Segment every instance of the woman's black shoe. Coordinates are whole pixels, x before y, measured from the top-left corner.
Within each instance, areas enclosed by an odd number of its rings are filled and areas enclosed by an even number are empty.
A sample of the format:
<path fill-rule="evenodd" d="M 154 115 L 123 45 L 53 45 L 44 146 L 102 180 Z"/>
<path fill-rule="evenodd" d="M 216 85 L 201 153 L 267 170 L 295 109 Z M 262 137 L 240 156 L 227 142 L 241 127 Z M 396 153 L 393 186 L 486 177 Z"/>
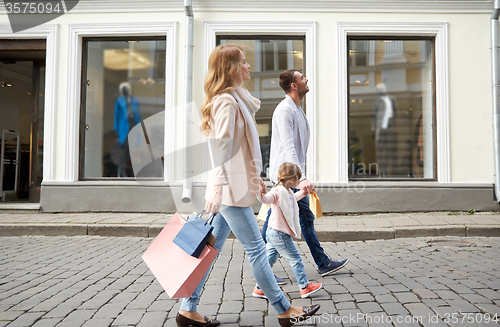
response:
<path fill-rule="evenodd" d="M 179 313 L 177 313 L 176 320 L 178 326 L 186 327 L 189 326 L 210 327 L 220 326 L 220 322 L 216 320 L 213 320 L 205 316 L 204 318 L 206 323 L 202 323 L 192 319 L 186 317 Z"/>
<path fill-rule="evenodd" d="M 303 314 L 299 316 L 288 318 L 278 318 L 278 319 L 280 326 L 285 327 L 289 327 L 296 323 L 297 323 L 301 322 L 305 320 L 309 317 L 313 315 L 319 310 L 320 306 L 319 304 L 315 304 L 317 305 L 312 305 L 307 307 L 303 307 L 304 314 Z"/>

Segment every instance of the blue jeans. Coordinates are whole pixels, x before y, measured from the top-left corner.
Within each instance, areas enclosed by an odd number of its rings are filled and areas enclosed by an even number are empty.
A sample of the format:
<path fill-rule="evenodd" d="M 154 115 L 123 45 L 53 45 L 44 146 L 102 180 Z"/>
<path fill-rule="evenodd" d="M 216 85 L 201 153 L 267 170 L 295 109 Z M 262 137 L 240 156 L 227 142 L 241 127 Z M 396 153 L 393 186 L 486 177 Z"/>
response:
<path fill-rule="evenodd" d="M 270 227 L 267 230 L 267 257 L 271 267 L 274 265 L 280 253 L 289 263 L 295 276 L 300 289 L 304 289 L 309 283 L 301 258 L 301 256 L 294 243 L 292 236 L 283 232 L 274 229 Z"/>
<path fill-rule="evenodd" d="M 298 201 L 299 213 L 299 217 L 301 228 L 302 233 L 305 240 L 309 248 L 315 262 L 319 269 L 325 268 L 329 264 L 331 260 L 326 254 L 320 244 L 314 227 L 314 222 L 315 218 L 312 212 L 309 207 L 309 198 L 310 197 L 306 196 Z M 266 240 L 266 232 L 268 227 L 268 223 L 269 217 L 271 213 L 271 209 L 269 209 L 267 217 L 262 229 L 261 235 L 265 242 Z M 299 191 L 299 189 L 291 188 L 295 192 Z"/>
<path fill-rule="evenodd" d="M 266 246 L 261 237 L 255 215 L 251 207 L 244 207 L 222 206 L 221 211 L 217 214 L 212 223 L 214 227 L 213 233 L 216 238 L 214 248 L 220 252 L 231 230 L 242 245 L 247 255 L 253 275 L 273 307 L 277 314 L 282 314 L 290 308 L 291 304 L 283 294 L 280 288 L 277 284 L 267 258 Z M 200 294 L 210 270 L 209 269 L 190 298 L 183 298 L 180 309 L 187 311 L 196 311 L 197 306 Z"/>

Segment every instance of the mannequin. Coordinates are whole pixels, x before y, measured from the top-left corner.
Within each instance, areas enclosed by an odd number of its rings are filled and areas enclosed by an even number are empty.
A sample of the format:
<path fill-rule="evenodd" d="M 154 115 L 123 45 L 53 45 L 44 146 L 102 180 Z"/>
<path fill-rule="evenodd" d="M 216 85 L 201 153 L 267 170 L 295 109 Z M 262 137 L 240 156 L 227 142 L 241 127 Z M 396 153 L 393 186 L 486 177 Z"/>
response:
<path fill-rule="evenodd" d="M 376 89 L 379 97 L 374 101 L 372 115 L 372 129 L 375 134 L 375 140 L 377 159 L 379 177 L 387 177 L 389 173 L 394 174 L 393 169 L 395 167 L 397 158 L 397 151 L 396 120 L 396 115 L 397 111 L 396 104 L 393 98 L 387 95 L 387 88 L 385 84 L 381 83 L 376 85 Z"/>
<path fill-rule="evenodd" d="M 115 102 L 114 125 L 114 130 L 117 138 L 117 142 L 122 149 L 123 155 L 121 156 L 117 156 L 116 160 L 113 160 L 117 168 L 117 173 L 118 177 L 129 177 L 129 173 L 127 171 L 127 166 L 130 166 L 130 157 L 127 137 L 130 130 L 137 124 L 141 123 L 141 117 L 138 100 L 131 95 L 132 92 L 130 83 L 124 82 L 119 85 L 120 98 L 119 96 Z"/>

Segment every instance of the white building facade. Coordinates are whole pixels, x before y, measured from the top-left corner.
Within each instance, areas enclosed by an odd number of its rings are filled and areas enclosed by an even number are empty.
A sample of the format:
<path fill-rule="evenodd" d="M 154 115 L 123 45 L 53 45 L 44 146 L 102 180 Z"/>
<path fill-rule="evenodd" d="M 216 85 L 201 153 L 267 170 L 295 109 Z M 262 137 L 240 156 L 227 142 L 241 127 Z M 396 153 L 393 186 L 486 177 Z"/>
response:
<path fill-rule="evenodd" d="M 0 6 L 0 130 L 5 131 L 2 200 L 6 202 L 39 202 L 44 212 L 122 211 L 127 212 L 183 212 L 200 210 L 203 206 L 209 160 L 202 135 L 197 129 L 200 119 L 198 111 L 204 99 L 203 86 L 209 54 L 218 44 L 233 43 L 241 45 L 251 66 L 251 80 L 244 86 L 263 103 L 256 116 L 264 161 L 263 178 L 267 178 L 272 111 L 285 95 L 276 82 L 280 73 L 293 67 L 306 75 L 310 89 L 303 104 L 311 129 L 311 141 L 307 157 L 307 176 L 315 184 L 324 211 L 345 213 L 374 212 L 499 210 L 494 194 L 494 163 L 490 23 L 493 1 L 350 1 L 225 1 L 193 1 L 194 25 L 192 79 L 185 77 L 191 63 L 187 55 L 187 19 L 183 1 L 80 1 L 73 7 L 66 1 L 66 13 L 38 26 L 14 32 L 7 13 L 11 8 Z M 186 103 L 188 85 L 192 85 L 192 102 Z M 193 176 L 185 182 L 186 173 Z"/>

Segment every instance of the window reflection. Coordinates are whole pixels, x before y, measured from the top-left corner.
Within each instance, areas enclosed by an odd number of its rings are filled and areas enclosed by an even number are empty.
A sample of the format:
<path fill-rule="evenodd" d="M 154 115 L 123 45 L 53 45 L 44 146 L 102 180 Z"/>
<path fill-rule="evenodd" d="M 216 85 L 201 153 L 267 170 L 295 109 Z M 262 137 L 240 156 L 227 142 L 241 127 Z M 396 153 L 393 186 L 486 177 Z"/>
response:
<path fill-rule="evenodd" d="M 133 156 L 138 151 L 132 151 L 129 147 L 129 132 L 135 126 L 142 125 L 148 118 L 165 111 L 165 66 L 166 44 L 165 39 L 135 39 L 131 38 L 109 39 L 85 39 L 83 92 L 85 106 L 83 128 L 83 156 L 81 172 L 82 178 L 122 178 L 143 177 L 162 178 L 164 169 L 156 162 L 141 163 L 142 167 L 150 163 L 156 166 L 141 175 L 134 171 L 132 161 L 144 160 Z M 163 138 L 153 141 L 163 146 Z M 145 128 L 142 137 L 149 142 Z M 133 141 L 141 147 L 149 144 Z"/>
<path fill-rule="evenodd" d="M 434 132 L 432 127 L 434 119 L 434 70 L 432 46 L 433 40 L 364 39 L 363 38 L 349 39 L 349 178 L 435 178 Z"/>
<path fill-rule="evenodd" d="M 255 117 L 257 124 L 260 140 L 263 163 L 262 178 L 269 178 L 268 173 L 272 127 L 272 115 L 276 107 L 285 96 L 284 92 L 279 85 L 279 76 L 283 71 L 293 68 L 305 73 L 304 70 L 305 65 L 304 60 L 304 48 L 305 44 L 304 37 L 266 37 L 262 36 L 242 37 L 220 36 L 218 39 L 218 44 L 225 44 L 227 43 L 241 45 L 244 50 L 247 61 L 251 66 L 251 80 L 245 82 L 245 86 L 251 93 L 255 97 L 261 100 L 261 107 Z M 306 110 L 305 102 L 302 107 Z"/>

